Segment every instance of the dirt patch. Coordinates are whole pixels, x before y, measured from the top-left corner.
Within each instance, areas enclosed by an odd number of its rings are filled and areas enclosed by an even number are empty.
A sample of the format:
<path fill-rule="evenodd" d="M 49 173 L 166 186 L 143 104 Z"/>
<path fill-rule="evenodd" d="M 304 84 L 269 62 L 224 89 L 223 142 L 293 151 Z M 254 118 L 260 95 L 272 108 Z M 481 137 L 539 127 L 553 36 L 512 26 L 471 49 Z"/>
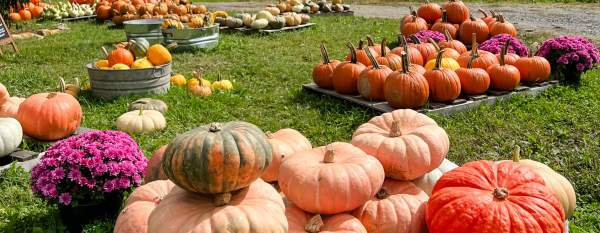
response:
<path fill-rule="evenodd" d="M 596 41 L 600 41 L 600 5 L 596 4 L 575 4 L 571 5 L 559 4 L 519 4 L 515 3 L 507 4 L 500 4 L 496 3 L 488 4 L 474 4 L 470 3 L 469 5 L 474 13 L 478 8 L 491 9 L 500 12 L 523 32 L 534 33 L 548 33 L 554 35 L 576 34 L 586 36 Z M 408 3 L 395 3 L 394 6 L 378 5 L 351 5 L 354 11 L 356 16 L 368 17 L 391 18 L 400 18 L 408 13 L 408 6 L 418 4 L 406 2 Z M 245 2 L 215 2 L 206 4 L 210 9 L 232 11 L 255 11 L 263 8 L 267 3 Z M 480 17 L 479 13 L 475 14 Z"/>

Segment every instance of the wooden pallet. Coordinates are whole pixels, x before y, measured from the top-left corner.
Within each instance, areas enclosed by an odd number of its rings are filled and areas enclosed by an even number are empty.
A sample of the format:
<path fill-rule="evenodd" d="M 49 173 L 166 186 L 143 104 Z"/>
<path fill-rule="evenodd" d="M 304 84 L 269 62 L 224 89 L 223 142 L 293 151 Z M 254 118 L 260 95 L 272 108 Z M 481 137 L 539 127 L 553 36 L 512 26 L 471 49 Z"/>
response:
<path fill-rule="evenodd" d="M 482 104 L 493 104 L 499 101 L 505 100 L 514 96 L 524 94 L 534 96 L 551 87 L 557 85 L 557 81 L 551 81 L 533 86 L 521 86 L 515 89 L 515 91 L 509 92 L 490 91 L 484 95 L 462 96 L 450 103 L 430 102 L 423 107 L 416 110 L 422 113 L 435 113 L 443 115 L 449 115 L 475 108 Z M 330 96 L 381 112 L 389 112 L 397 110 L 384 101 L 378 101 L 380 102 L 366 100 L 359 95 L 346 95 L 340 94 L 332 90 L 323 89 L 312 83 L 303 85 L 304 90 L 315 92 Z"/>
<path fill-rule="evenodd" d="M 245 27 L 237 28 L 230 28 L 225 26 L 221 27 L 220 26 L 220 31 L 225 32 L 234 32 L 255 33 L 261 33 L 268 34 L 287 31 L 296 30 L 309 27 L 316 25 L 316 23 L 309 23 L 305 24 L 291 27 L 284 27 L 280 29 L 254 29 Z"/>
<path fill-rule="evenodd" d="M 30 137 L 26 135 L 23 135 L 23 140 L 29 143 L 47 145 L 51 145 L 59 141 L 61 140 L 48 141 L 44 141 L 35 139 Z M 77 135 L 85 132 L 94 130 L 96 129 L 84 128 L 86 127 L 81 127 L 77 129 L 76 129 L 74 133 L 71 136 Z"/>
<path fill-rule="evenodd" d="M 320 12 L 320 11 L 317 13 L 309 13 L 308 15 L 312 17 L 315 16 L 350 16 L 354 16 L 354 11 L 335 12 L 326 12 L 328 13 Z"/>

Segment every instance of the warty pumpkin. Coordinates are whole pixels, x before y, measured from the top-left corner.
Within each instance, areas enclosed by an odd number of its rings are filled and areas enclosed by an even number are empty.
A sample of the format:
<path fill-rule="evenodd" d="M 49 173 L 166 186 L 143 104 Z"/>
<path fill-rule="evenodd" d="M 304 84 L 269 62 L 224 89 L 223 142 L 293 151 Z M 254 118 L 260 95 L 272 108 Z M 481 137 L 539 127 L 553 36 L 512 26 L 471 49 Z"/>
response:
<path fill-rule="evenodd" d="M 460 54 L 462 54 L 465 52 L 467 52 L 467 48 L 466 47 L 462 42 L 458 40 L 454 40 L 447 30 L 446 29 L 444 33 L 445 37 L 445 41 L 441 41 L 437 44 L 441 47 L 444 48 L 451 48 L 455 50 Z"/>
<path fill-rule="evenodd" d="M 216 122 L 193 129 L 179 135 L 168 145 L 163 158 L 163 169 L 168 178 L 180 187 L 191 192 L 207 194 L 214 194 L 215 199 L 221 204 L 226 204 L 231 196 L 231 192 L 245 188 L 262 175 L 272 160 L 272 147 L 263 131 L 253 124 L 234 121 L 235 122 L 220 123 Z"/>
<path fill-rule="evenodd" d="M 150 46 L 147 51 L 147 58 L 153 65 L 158 66 L 170 63 L 172 59 L 172 57 L 169 51 L 163 46 L 159 44 L 155 44 L 151 46 Z"/>
<path fill-rule="evenodd" d="M 389 105 L 395 108 L 414 108 L 422 106 L 426 103 L 429 97 L 429 87 L 427 82 L 421 73 L 417 72 L 411 71 L 409 67 L 409 62 L 407 53 L 403 51 L 402 53 L 403 63 L 402 61 L 403 66 L 402 70 L 392 72 L 386 79 L 384 86 L 384 96 Z"/>
<path fill-rule="evenodd" d="M 0 158 L 1 158 L 15 151 L 21 143 L 23 134 L 22 128 L 20 123 L 16 119 L 12 118 L 0 118 Z"/>
<path fill-rule="evenodd" d="M 215 206 L 210 195 L 191 193 L 177 186 L 168 194 L 152 212 L 148 220 L 148 232 L 195 232 L 210 233 L 233 232 L 257 232 L 286 233 L 288 228 L 285 212 L 285 207 L 280 194 L 269 184 L 259 179 L 250 184 L 247 188 L 238 191 L 233 194 L 229 205 L 221 206 Z"/>
<path fill-rule="evenodd" d="M 453 24 L 448 22 L 447 17 L 447 13 L 444 9 L 442 15 L 442 20 L 432 25 L 431 29 L 432 31 L 436 31 L 442 33 L 448 32 L 451 38 L 456 38 L 457 36 L 458 28 Z"/>
<path fill-rule="evenodd" d="M 465 44 L 471 44 L 475 41 L 478 43 L 481 43 L 489 38 L 489 28 L 485 22 L 479 19 L 477 19 L 472 16 L 471 15 L 470 19 L 461 24 L 459 31 L 459 36 L 461 41 Z M 476 40 L 472 40 L 475 38 Z"/>
<path fill-rule="evenodd" d="M 366 67 L 362 63 L 358 63 L 356 55 L 357 51 L 350 42 L 346 45 L 350 49 L 351 57 L 350 61 L 346 61 L 339 64 L 335 68 L 332 73 L 332 78 L 334 90 L 339 93 L 344 94 L 353 94 L 357 93 L 357 84 L 358 78 L 360 74 Z"/>
<path fill-rule="evenodd" d="M 438 167 L 446 156 L 449 149 L 449 139 L 444 129 L 438 126 L 434 120 L 426 116 L 411 109 L 401 109 L 377 116 L 357 128 L 352 137 L 352 144 L 378 159 L 383 166 L 387 177 L 399 180 L 412 180 L 425 174 Z"/>
<path fill-rule="evenodd" d="M 456 232 L 485 233 L 494 232 L 523 232 L 560 233 L 564 231 L 564 213 L 559 201 L 555 196 L 544 184 L 544 179 L 528 168 L 509 161 L 495 163 L 491 161 L 473 161 L 446 173 L 438 181 L 427 204 L 426 219 L 430 233 L 448 232 L 449 228 Z"/>
<path fill-rule="evenodd" d="M 159 205 L 163 198 L 168 195 L 175 186 L 170 180 L 161 180 L 148 183 L 135 189 L 129 196 L 123 209 L 120 213 L 116 221 L 113 233 L 144 233 L 148 232 L 148 220 L 150 215 L 157 205 Z"/>
<path fill-rule="evenodd" d="M 68 94 L 60 92 L 53 92 L 51 93 L 41 93 L 35 94 L 27 98 L 24 102 L 20 104 L 17 115 L 18 120 L 22 126 L 24 134 L 36 139 L 50 141 L 64 138 L 72 134 L 80 126 L 83 114 L 82 109 L 78 101 L 72 96 Z"/>
<path fill-rule="evenodd" d="M 366 49 L 371 50 L 371 52 L 375 57 L 379 57 L 379 53 L 372 47 L 366 46 L 365 48 L 364 44 L 364 40 L 360 40 L 359 43 L 359 47 L 354 50 L 356 55 L 355 56 L 357 61 L 367 67 L 372 65 L 371 62 L 366 53 Z M 353 55 L 352 51 L 346 56 L 345 61 L 351 61 Z"/>
<path fill-rule="evenodd" d="M 461 85 L 461 89 L 462 93 L 469 95 L 474 95 L 483 94 L 489 89 L 490 83 L 490 79 L 489 75 L 486 70 L 479 68 L 473 68 L 472 65 L 474 59 L 476 59 L 477 55 L 472 55 L 467 64 L 466 68 L 461 67 L 455 71 L 459 78 Z"/>
<path fill-rule="evenodd" d="M 445 158 L 438 168 L 435 169 L 416 179 L 412 181 L 415 185 L 421 189 L 429 196 L 430 196 L 433 189 L 438 180 L 442 177 L 441 176 L 449 171 L 459 167 L 454 163 Z"/>
<path fill-rule="evenodd" d="M 167 145 L 163 145 L 154 151 L 151 158 L 149 160 L 146 168 L 144 171 L 144 181 L 145 183 L 149 183 L 156 180 L 167 180 L 168 178 L 165 174 L 162 168 L 162 160 L 165 150 L 166 152 Z"/>
<path fill-rule="evenodd" d="M 369 50 L 367 50 L 367 55 L 371 60 L 372 66 L 363 70 L 359 76 L 357 86 L 358 91 L 362 97 L 369 100 L 373 100 L 377 101 L 384 100 L 384 89 L 383 91 L 385 81 L 388 75 L 393 72 L 391 69 L 384 65 L 380 65 Z"/>
<path fill-rule="evenodd" d="M 490 35 L 493 36 L 501 34 L 508 34 L 514 37 L 518 36 L 517 35 L 517 30 L 515 26 L 511 23 L 504 20 L 503 14 L 499 14 L 498 17 L 498 21 L 495 22 L 491 24 L 490 29 Z"/>
<path fill-rule="evenodd" d="M 17 115 L 20 104 L 25 101 L 25 98 L 15 97 L 10 97 L 6 103 L 0 105 L 0 117 L 6 117 L 17 118 Z"/>
<path fill-rule="evenodd" d="M 425 204 L 428 199 L 427 194 L 409 181 L 399 181 L 391 179 L 386 179 L 378 193 L 363 205 L 352 212 L 352 214 L 361 221 L 368 233 L 418 233 L 426 231 L 425 214 Z"/>
<path fill-rule="evenodd" d="M 272 161 L 270 165 L 266 169 L 261 177 L 264 181 L 269 182 L 273 182 L 278 180 L 279 173 L 279 169 L 284 159 L 300 151 L 308 150 L 312 148 L 310 141 L 299 132 L 293 129 L 289 128 L 284 128 L 286 129 L 281 129 L 273 133 L 268 132 L 266 133 L 268 140 L 272 147 Z"/>
<path fill-rule="evenodd" d="M 443 49 L 438 52 L 437 60 L 435 58 L 435 64 L 433 68 L 425 73 L 424 76 L 428 83 L 430 91 L 429 91 L 431 99 L 438 102 L 450 102 L 454 100 L 459 96 L 461 92 L 461 88 L 460 81 L 458 76 L 452 69 L 443 67 L 442 69 L 441 65 L 443 57 L 444 49 Z M 457 62 L 455 66 L 459 67 Z"/>
<path fill-rule="evenodd" d="M 520 71 L 521 80 L 525 82 L 541 82 L 548 81 L 551 73 L 551 68 L 550 64 L 546 58 L 538 56 L 533 56 L 533 53 L 530 53 L 528 57 L 522 57 L 517 60 L 513 65 Z"/>
<path fill-rule="evenodd" d="M 116 123 L 117 129 L 131 134 L 134 133 L 150 133 L 155 131 L 164 129 L 166 126 L 166 120 L 162 114 L 158 111 L 154 110 L 145 110 L 141 106 L 140 109 L 131 111 L 123 114 L 117 118 Z"/>
<path fill-rule="evenodd" d="M 291 203 L 286 205 L 286 209 L 285 212 L 288 223 L 288 233 L 320 233 L 318 232 L 331 233 L 337 232 L 340 233 L 367 233 L 365 228 L 358 219 L 351 215 L 346 213 L 329 216 L 324 218 L 320 215 L 313 215 L 304 211 Z"/>
<path fill-rule="evenodd" d="M 395 54 L 390 51 L 387 47 L 387 39 L 385 38 L 384 37 L 380 46 L 380 56 L 376 58 L 377 62 L 382 65 L 386 66 L 392 70 L 393 71 L 398 70 L 402 68 L 402 60 L 401 56 Z"/>
<path fill-rule="evenodd" d="M 411 64 L 416 64 L 421 66 L 424 65 L 424 61 L 423 57 L 418 49 L 414 47 L 408 45 L 405 38 L 401 33 L 397 37 L 399 46 L 393 49 L 391 52 L 401 57 L 401 55 L 402 51 L 406 51 L 408 57 Z"/>
<path fill-rule="evenodd" d="M 311 213 L 330 214 L 337 214 L 355 209 L 371 198 L 378 190 L 384 180 L 385 174 L 382 166 L 375 158 L 368 156 L 360 149 L 348 143 L 336 142 L 329 145 L 299 152 L 284 160 L 279 170 L 279 186 L 287 198 L 300 208 Z"/>
<path fill-rule="evenodd" d="M 443 5 L 443 9 L 447 11 L 448 15 L 448 21 L 455 24 L 461 24 L 465 21 L 469 19 L 470 13 L 469 9 L 468 8 L 462 1 L 458 0 L 450 0 Z"/>
<path fill-rule="evenodd" d="M 520 72 L 515 66 L 504 64 L 504 56 L 506 55 L 508 46 L 509 46 L 511 40 L 507 40 L 505 45 L 502 50 L 499 64 L 495 64 L 487 68 L 487 72 L 490 76 L 490 80 L 491 88 L 495 90 L 504 91 L 511 91 L 520 84 Z"/>
<path fill-rule="evenodd" d="M 441 8 L 437 3 L 433 3 L 428 0 L 426 0 L 426 2 L 420 6 L 417 10 L 417 16 L 418 16 L 424 19 L 427 23 L 432 24 L 438 19 L 442 16 L 442 12 Z"/>
<path fill-rule="evenodd" d="M 321 43 L 320 49 L 323 61 L 323 62 L 318 64 L 314 66 L 312 74 L 313 81 L 321 88 L 328 89 L 333 89 L 333 82 L 332 77 L 333 71 L 341 62 L 337 60 L 330 60 L 329 55 L 325 46 L 324 43 Z"/>
<path fill-rule="evenodd" d="M 141 98 L 129 104 L 128 108 L 130 112 L 131 111 L 139 110 L 143 108 L 145 110 L 154 110 L 158 111 L 162 114 L 166 113 L 168 109 L 168 105 L 163 101 L 158 99 L 146 98 Z"/>

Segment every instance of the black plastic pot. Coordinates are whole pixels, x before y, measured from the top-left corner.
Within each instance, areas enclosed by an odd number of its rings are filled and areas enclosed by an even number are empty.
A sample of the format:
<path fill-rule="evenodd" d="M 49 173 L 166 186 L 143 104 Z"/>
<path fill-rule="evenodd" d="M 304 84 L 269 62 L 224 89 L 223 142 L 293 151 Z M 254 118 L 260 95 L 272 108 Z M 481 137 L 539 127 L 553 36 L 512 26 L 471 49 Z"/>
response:
<path fill-rule="evenodd" d="M 83 226 L 87 224 L 91 223 L 95 220 L 106 218 L 115 218 L 120 210 L 123 198 L 123 193 L 116 193 L 114 194 L 107 195 L 103 201 L 84 203 L 79 203 L 77 207 L 59 205 L 59 207 L 62 223 L 66 226 L 68 231 L 72 233 L 78 233 L 82 232 Z"/>

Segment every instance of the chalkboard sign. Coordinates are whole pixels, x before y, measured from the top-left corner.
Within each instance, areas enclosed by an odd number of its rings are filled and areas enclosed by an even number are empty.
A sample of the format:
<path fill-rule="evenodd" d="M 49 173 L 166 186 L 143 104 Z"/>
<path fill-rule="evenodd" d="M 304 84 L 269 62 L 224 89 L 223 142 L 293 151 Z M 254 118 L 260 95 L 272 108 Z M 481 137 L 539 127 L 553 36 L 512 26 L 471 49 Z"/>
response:
<path fill-rule="evenodd" d="M 15 43 L 14 42 L 4 20 L 0 14 L 0 45 L 11 44 L 16 53 L 18 50 Z M 2 50 L 0 48 L 0 54 L 2 54 Z"/>

